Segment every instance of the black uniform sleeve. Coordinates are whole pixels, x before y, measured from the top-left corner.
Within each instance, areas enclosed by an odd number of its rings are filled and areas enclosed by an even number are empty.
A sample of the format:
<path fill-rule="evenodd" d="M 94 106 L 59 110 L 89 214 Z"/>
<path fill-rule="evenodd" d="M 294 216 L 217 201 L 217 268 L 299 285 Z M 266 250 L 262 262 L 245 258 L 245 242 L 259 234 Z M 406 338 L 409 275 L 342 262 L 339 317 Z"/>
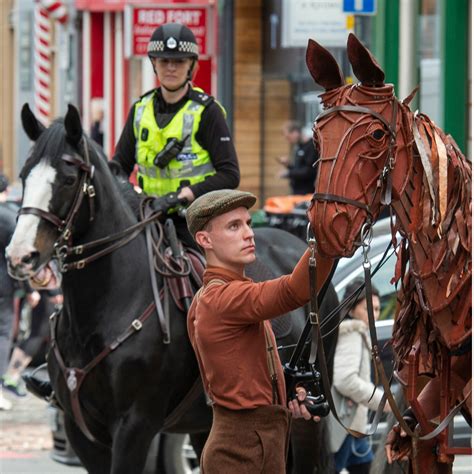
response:
<path fill-rule="evenodd" d="M 216 171 L 215 175 L 209 177 L 202 182 L 189 186 L 196 198 L 210 191 L 221 189 L 233 189 L 238 187 L 240 180 L 240 173 L 239 166 L 235 149 L 226 121 L 221 108 L 217 103 L 213 102 L 203 111 L 196 139 L 203 148 L 208 151 L 212 162 Z"/>
<path fill-rule="evenodd" d="M 136 140 L 134 134 L 133 126 L 134 110 L 135 106 L 132 106 L 130 110 L 125 124 L 115 150 L 115 153 L 112 159 L 120 164 L 125 173 L 129 176 L 132 172 L 135 164 L 135 154 Z"/>

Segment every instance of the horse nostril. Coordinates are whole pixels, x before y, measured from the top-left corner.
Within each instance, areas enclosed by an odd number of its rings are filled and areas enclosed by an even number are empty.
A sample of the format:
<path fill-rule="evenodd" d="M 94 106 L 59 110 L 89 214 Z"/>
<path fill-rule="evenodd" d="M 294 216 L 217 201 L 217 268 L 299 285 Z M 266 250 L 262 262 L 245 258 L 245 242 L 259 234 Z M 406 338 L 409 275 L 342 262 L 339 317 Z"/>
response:
<path fill-rule="evenodd" d="M 23 257 L 22 256 L 21 262 L 24 264 L 31 265 L 33 268 L 39 259 L 39 253 L 38 251 L 34 251 L 28 254 Z"/>

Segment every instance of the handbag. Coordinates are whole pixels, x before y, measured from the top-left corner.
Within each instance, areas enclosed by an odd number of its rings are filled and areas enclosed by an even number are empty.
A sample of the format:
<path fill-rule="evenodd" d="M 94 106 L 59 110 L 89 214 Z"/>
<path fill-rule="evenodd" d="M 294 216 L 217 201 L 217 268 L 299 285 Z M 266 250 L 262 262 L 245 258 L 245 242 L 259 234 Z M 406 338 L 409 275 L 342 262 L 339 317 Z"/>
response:
<path fill-rule="evenodd" d="M 348 434 L 344 426 L 350 427 L 356 413 L 358 405 L 350 399 L 344 396 L 334 387 L 332 387 L 331 392 L 335 407 L 340 420 L 344 425 L 343 427 L 330 412 L 328 418 L 328 425 L 330 437 L 330 452 L 335 453 L 339 450 Z"/>

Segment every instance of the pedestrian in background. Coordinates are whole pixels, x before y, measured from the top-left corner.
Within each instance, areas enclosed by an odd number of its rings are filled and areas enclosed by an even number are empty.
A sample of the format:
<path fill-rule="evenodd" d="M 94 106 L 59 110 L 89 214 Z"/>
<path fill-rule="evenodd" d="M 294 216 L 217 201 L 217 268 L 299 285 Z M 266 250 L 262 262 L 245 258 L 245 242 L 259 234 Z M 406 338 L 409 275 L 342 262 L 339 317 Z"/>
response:
<path fill-rule="evenodd" d="M 90 136 L 92 140 L 93 140 L 103 148 L 104 126 L 104 117 L 103 98 L 93 98 L 91 102 L 91 113 L 92 123 L 90 132 Z"/>
<path fill-rule="evenodd" d="M 10 358 L 14 326 L 14 294 L 18 287 L 17 282 L 10 277 L 7 270 L 7 264 L 5 256 L 5 250 L 14 232 L 17 214 L 7 202 L 9 182 L 5 175 L 0 174 L 0 374 L 3 388 L 11 391 L 16 395 L 24 395 L 19 384 L 9 384 L 4 378 Z M 11 402 L 0 393 L 0 410 L 9 410 L 12 406 Z M 38 293 L 30 289 L 27 296 L 33 305 L 37 302 Z"/>
<path fill-rule="evenodd" d="M 31 298 L 23 304 L 29 305 L 31 311 L 29 325 L 29 329 L 27 337 L 17 342 L 12 352 L 8 367 L 3 377 L 4 383 L 4 387 L 18 396 L 25 396 L 27 393 L 21 382 L 21 376 L 30 363 L 38 354 L 42 348 L 49 334 L 49 326 L 48 321 L 55 308 L 62 305 L 63 299 L 62 293 L 60 288 L 44 290 L 37 292 L 40 295 L 40 299 L 37 304 L 31 305 Z"/>
<path fill-rule="evenodd" d="M 277 159 L 284 168 L 279 174 L 280 178 L 288 179 L 291 189 L 291 193 L 295 195 L 301 195 L 314 193 L 317 171 L 314 165 L 317 159 L 317 155 L 311 138 L 305 140 L 301 125 L 295 121 L 288 121 L 283 126 L 282 133 L 289 144 L 291 148 L 291 159 L 286 156 L 282 156 Z"/>
<path fill-rule="evenodd" d="M 359 294 L 352 303 L 348 314 L 339 326 L 338 340 L 335 352 L 333 375 L 333 388 L 332 393 L 338 415 L 341 420 L 348 428 L 364 433 L 368 420 L 368 409 L 376 411 L 384 392 L 378 388 L 374 391 L 375 387 L 371 380 L 371 346 L 368 328 L 368 316 L 365 288 Z M 330 432 L 330 450 L 334 453 L 336 472 L 339 473 L 345 468 L 351 474 L 368 474 L 373 458 L 372 446 L 368 437 L 356 438 L 345 431 L 337 422 L 331 413 L 329 420 Z M 345 290 L 344 299 L 354 294 L 364 283 L 363 278 L 358 278 L 349 284 Z M 380 297 L 376 288 L 372 286 L 372 301 L 375 321 L 380 316 Z M 389 407 L 387 403 L 384 410 L 389 411 Z"/>

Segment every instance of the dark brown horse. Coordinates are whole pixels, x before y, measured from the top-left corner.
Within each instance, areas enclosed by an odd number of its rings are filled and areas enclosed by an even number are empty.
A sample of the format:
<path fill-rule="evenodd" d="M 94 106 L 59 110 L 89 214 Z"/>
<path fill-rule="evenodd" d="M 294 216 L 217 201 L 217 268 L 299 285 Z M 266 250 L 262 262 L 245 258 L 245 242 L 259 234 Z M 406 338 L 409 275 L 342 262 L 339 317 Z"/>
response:
<path fill-rule="evenodd" d="M 393 345 L 396 356 L 397 376 L 405 388 L 405 394 L 422 436 L 433 430 L 433 422 L 445 418 L 456 403 L 463 402 L 470 419 L 471 336 L 471 167 L 452 138 L 441 130 L 425 115 L 411 112 L 408 105 L 414 93 L 402 102 L 395 97 L 393 85 L 384 83 L 384 73 L 370 52 L 351 33 L 347 47 L 349 60 L 361 84 L 345 85 L 342 74 L 333 56 L 316 42 L 309 40 L 306 59 L 309 70 L 315 81 L 326 90 L 321 96 L 324 110 L 316 119 L 314 127 L 314 142 L 320 153 L 319 171 L 315 193 L 309 213 L 316 237 L 319 254 L 332 257 L 351 256 L 383 208 L 388 205 L 394 215 L 393 234 L 397 231 L 402 235 L 402 244 L 397 248 L 398 260 L 393 282 L 400 282 L 393 336 Z M 434 473 L 451 472 L 454 450 L 447 445 L 447 430 L 441 430 L 440 434 L 432 440 L 419 440 L 412 451 L 410 441 L 393 447 L 400 453 L 411 452 L 411 467 L 414 472 Z M 394 434 L 394 442 L 401 443 L 400 439 Z M 419 384 L 428 382 L 423 390 Z"/>

